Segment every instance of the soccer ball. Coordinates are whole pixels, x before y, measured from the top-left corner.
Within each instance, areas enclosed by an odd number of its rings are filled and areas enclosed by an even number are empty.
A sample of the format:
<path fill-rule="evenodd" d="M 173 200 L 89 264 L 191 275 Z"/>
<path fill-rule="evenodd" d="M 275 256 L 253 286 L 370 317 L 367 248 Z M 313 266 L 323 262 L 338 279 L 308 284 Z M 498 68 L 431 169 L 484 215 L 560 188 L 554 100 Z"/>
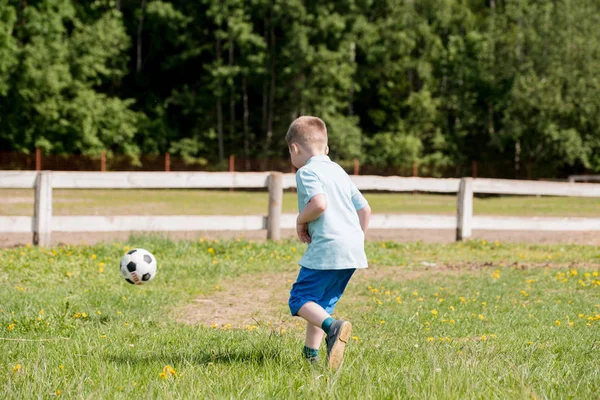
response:
<path fill-rule="evenodd" d="M 155 257 L 151 253 L 144 249 L 133 249 L 123 256 L 120 265 L 120 271 L 123 278 L 130 284 L 142 285 L 148 282 L 154 278 L 156 274 L 157 265 Z"/>

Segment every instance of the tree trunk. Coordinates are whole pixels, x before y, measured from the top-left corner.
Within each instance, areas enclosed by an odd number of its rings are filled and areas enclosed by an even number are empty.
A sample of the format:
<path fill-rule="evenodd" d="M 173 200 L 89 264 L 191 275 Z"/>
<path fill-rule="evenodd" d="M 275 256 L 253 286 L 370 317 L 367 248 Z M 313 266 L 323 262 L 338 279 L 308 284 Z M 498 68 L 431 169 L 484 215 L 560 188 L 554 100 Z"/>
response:
<path fill-rule="evenodd" d="M 224 154 L 223 131 L 223 124 L 222 101 L 222 83 L 219 76 L 219 82 L 217 82 L 217 102 L 216 106 L 217 110 L 217 125 L 218 143 L 218 147 L 219 161 L 222 162 L 224 161 Z M 221 44 L 221 40 L 217 35 L 216 44 L 216 53 L 217 61 L 220 66 L 222 58 Z"/>
<path fill-rule="evenodd" d="M 116 0 L 116 10 L 121 11 L 121 4 L 122 0 Z"/>
<path fill-rule="evenodd" d="M 19 21 L 18 25 L 22 27 L 25 23 L 24 14 L 25 9 L 27 6 L 27 0 L 20 0 L 19 3 L 20 7 L 19 8 L 19 12 L 18 17 L 19 15 Z"/>
<path fill-rule="evenodd" d="M 262 106 L 262 129 L 265 133 L 267 129 L 267 121 L 268 99 L 268 83 L 265 76 L 265 80 L 263 81 Z M 264 23 L 264 39 L 268 44 L 268 29 L 267 31 L 268 21 L 265 16 Z"/>
<path fill-rule="evenodd" d="M 136 72 L 138 73 L 142 70 L 142 35 L 144 19 L 144 16 L 147 4 L 147 0 L 142 0 L 141 7 L 140 18 L 139 16 L 137 35 L 137 51 Z"/>
<path fill-rule="evenodd" d="M 516 177 L 517 178 L 519 177 L 520 167 L 521 146 L 520 139 L 516 139 L 515 146 L 515 150 L 514 165 Z"/>
<path fill-rule="evenodd" d="M 231 78 L 230 93 L 230 100 L 229 104 L 230 108 L 230 140 L 234 141 L 235 137 L 235 96 L 234 98 L 235 92 L 235 84 L 232 76 Z M 230 35 L 229 42 L 229 60 L 230 74 L 233 70 L 234 58 L 234 44 Z"/>
<path fill-rule="evenodd" d="M 495 132 L 494 117 L 494 108 L 492 104 L 488 104 L 488 131 L 491 137 Z"/>
<path fill-rule="evenodd" d="M 271 55 L 270 60 L 270 78 L 271 76 L 269 99 L 268 103 L 267 128 L 264 153 L 268 156 L 272 144 L 273 128 L 274 112 L 275 90 L 276 79 L 275 70 L 275 36 L 273 27 L 271 25 L 270 30 L 270 51 Z"/>
<path fill-rule="evenodd" d="M 247 83 L 247 79 L 245 75 L 242 79 L 243 99 L 243 123 L 244 145 L 244 151 L 245 165 L 246 171 L 250 171 L 250 159 L 249 161 L 250 153 L 249 144 L 250 140 L 249 135 L 249 128 L 248 124 L 249 116 L 248 102 Z"/>
<path fill-rule="evenodd" d="M 352 81 L 351 83 L 349 92 L 348 107 L 348 115 L 351 116 L 353 115 L 353 105 L 354 89 L 354 85 Z M 355 64 L 356 52 L 356 46 L 355 42 L 351 42 L 350 47 L 350 60 L 353 65 Z"/>

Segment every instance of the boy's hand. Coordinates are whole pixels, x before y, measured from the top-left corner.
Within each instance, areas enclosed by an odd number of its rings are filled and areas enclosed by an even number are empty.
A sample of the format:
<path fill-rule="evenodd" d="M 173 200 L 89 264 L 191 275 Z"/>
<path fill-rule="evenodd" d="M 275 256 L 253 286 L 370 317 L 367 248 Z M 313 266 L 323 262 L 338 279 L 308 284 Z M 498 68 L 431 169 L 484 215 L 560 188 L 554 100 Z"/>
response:
<path fill-rule="evenodd" d="M 297 223 L 296 230 L 297 228 L 297 233 L 299 240 L 303 243 L 311 243 L 311 238 L 308 231 L 308 224 L 303 224 Z"/>

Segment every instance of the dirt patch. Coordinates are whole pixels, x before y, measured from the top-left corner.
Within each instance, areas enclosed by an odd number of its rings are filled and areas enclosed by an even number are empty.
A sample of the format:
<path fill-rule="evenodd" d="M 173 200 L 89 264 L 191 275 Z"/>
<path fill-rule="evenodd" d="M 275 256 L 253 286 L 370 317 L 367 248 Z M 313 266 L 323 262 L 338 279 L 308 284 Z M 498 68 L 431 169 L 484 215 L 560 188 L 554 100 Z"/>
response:
<path fill-rule="evenodd" d="M 528 231 L 490 231 L 478 230 L 473 232 L 473 239 L 492 241 L 508 242 L 554 244 L 580 244 L 600 246 L 600 231 L 580 232 L 550 232 Z M 425 243 L 452 243 L 455 239 L 455 230 L 440 230 L 390 229 L 388 230 L 370 230 L 367 235 L 367 240 L 373 240 L 377 241 L 386 240 L 402 242 L 412 242 L 421 241 Z M 128 239 L 130 232 L 101 232 L 97 233 L 87 232 L 76 233 L 52 232 L 52 245 L 69 244 L 93 244 L 105 241 L 123 241 Z M 178 240 L 185 239 L 198 239 L 202 237 L 213 239 L 224 239 L 242 237 L 253 240 L 261 241 L 266 239 L 266 230 L 257 231 L 206 231 L 184 232 L 163 232 L 158 234 L 162 236 Z M 0 234 L 0 247 L 11 247 L 24 245 L 32 242 L 32 233 L 15 233 L 13 234 Z M 295 230 L 282 230 L 282 238 L 295 238 Z"/>
<path fill-rule="evenodd" d="M 287 306 L 287 301 L 291 287 L 297 275 L 297 271 L 291 272 L 256 274 L 250 274 L 234 279 L 229 279 L 221 282 L 217 291 L 208 296 L 198 297 L 195 302 L 175 311 L 178 321 L 191 324 L 199 324 L 222 327 L 229 323 L 234 328 L 243 328 L 249 325 L 271 325 L 278 326 L 291 320 Z"/>
<path fill-rule="evenodd" d="M 233 279 L 227 279 L 220 284 L 218 290 L 209 295 L 199 297 L 192 303 L 174 311 L 174 315 L 179 322 L 222 328 L 228 324 L 233 328 L 244 328 L 254 325 L 278 329 L 289 327 L 303 329 L 304 324 L 290 316 L 287 304 L 290 289 L 297 275 L 297 270 L 278 273 L 249 274 Z M 390 278 L 400 282 L 407 282 L 420 279 L 428 279 L 433 276 L 437 277 L 475 274 L 486 268 L 497 268 L 497 264 L 472 262 L 458 265 L 441 263 L 434 266 L 415 265 L 411 266 L 377 266 L 358 271 L 353 277 L 347 290 L 347 296 L 361 296 L 358 292 L 371 282 Z M 516 265 L 512 266 L 521 269 L 536 268 L 545 268 L 547 264 L 538 264 Z M 570 266 L 574 268 L 588 266 L 584 264 L 568 264 L 560 267 Z M 555 264 L 549 265 L 554 268 Z"/>
<path fill-rule="evenodd" d="M 229 323 L 232 328 L 244 328 L 250 325 L 264 325 L 274 327 L 297 325 L 296 321 L 290 316 L 287 304 L 290 289 L 297 275 L 297 271 L 277 273 L 251 274 L 240 277 L 223 281 L 219 286 L 219 290 L 207 296 L 198 297 L 195 302 L 175 310 L 176 319 L 180 322 L 191 324 L 200 324 L 208 326 L 222 327 Z M 369 281 L 383 279 L 391 277 L 399 281 L 408 281 L 422 278 L 432 274 L 437 276 L 469 273 L 469 269 L 451 269 L 443 267 L 417 270 L 408 267 L 392 266 L 374 267 L 358 271 L 353 278 L 348 290 L 350 294 L 358 286 L 367 285 Z"/>

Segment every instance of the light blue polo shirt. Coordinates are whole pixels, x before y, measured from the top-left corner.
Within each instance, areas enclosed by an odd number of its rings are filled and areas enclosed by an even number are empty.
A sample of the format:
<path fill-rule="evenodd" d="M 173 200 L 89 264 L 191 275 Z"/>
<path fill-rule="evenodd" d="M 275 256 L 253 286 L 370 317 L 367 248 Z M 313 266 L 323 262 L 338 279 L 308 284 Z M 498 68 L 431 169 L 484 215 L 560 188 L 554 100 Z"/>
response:
<path fill-rule="evenodd" d="M 299 264 L 305 268 L 319 270 L 328 270 L 358 268 L 367 268 L 367 261 L 364 249 L 364 234 L 360 226 L 357 210 L 364 208 L 368 203 L 347 174 L 337 163 L 331 161 L 327 155 L 319 155 L 311 158 L 306 165 L 299 169 L 296 174 L 299 212 L 303 210 L 311 199 L 318 194 L 325 194 L 327 198 L 327 208 L 321 216 L 308 224 L 311 241 Z"/>

